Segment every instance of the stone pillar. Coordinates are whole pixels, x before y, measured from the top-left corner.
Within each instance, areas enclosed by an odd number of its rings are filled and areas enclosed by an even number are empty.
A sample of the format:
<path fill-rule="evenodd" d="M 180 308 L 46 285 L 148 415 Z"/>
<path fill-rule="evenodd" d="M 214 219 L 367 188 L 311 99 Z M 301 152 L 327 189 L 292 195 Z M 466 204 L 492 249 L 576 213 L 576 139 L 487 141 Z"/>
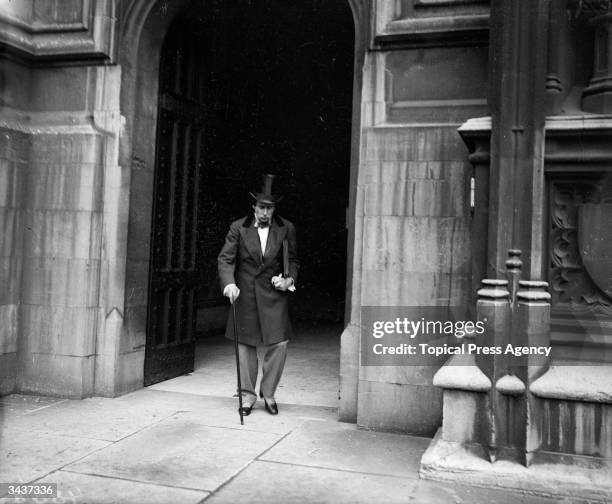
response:
<path fill-rule="evenodd" d="M 94 367 L 100 330 L 107 315 L 106 304 L 110 298 L 124 300 L 107 289 L 106 277 L 120 284 L 122 276 L 121 261 L 115 254 L 120 252 L 121 233 L 111 187 L 117 184 L 117 147 L 120 124 L 118 104 L 120 68 L 113 65 L 117 0 L 71 1 L 50 0 L 45 2 L 0 2 L 0 52 L 11 57 L 0 61 L 0 125 L 5 141 L 0 143 L 0 215 L 4 220 L 7 233 L 0 255 L 2 260 L 1 283 L 10 287 L 0 301 L 0 313 L 4 322 L 0 337 L 0 393 L 18 391 L 74 397 L 88 396 L 94 392 Z"/>
<path fill-rule="evenodd" d="M 487 346 L 504 347 L 510 339 L 511 323 L 511 312 L 510 297 L 507 280 L 483 279 L 482 288 L 478 291 L 477 314 L 478 320 L 484 322 L 486 330 L 478 339 L 479 347 Z M 506 404 L 493 386 L 488 393 L 487 410 L 482 410 L 488 420 L 482 427 L 487 431 L 482 433 L 483 446 L 487 448 L 490 461 L 495 461 L 498 455 L 498 450 L 507 444 L 507 438 L 508 426 L 506 422 Z M 476 361 L 491 383 L 496 384 L 498 379 L 506 373 L 505 359 L 503 355 L 478 355 Z"/>
<path fill-rule="evenodd" d="M 546 89 L 549 1 L 512 2 L 505 0 L 491 0 L 490 103 L 492 117 L 488 262 L 487 278 L 499 278 L 504 275 L 507 250 L 514 248 L 523 250 L 523 269 L 530 278 L 541 278 L 543 262 L 544 210 L 545 193 L 544 172 L 544 131 L 546 107 Z"/>
<path fill-rule="evenodd" d="M 126 184 L 123 172 L 117 164 L 118 143 L 121 125 L 119 102 L 120 67 L 115 66 L 82 66 L 74 67 L 43 68 L 32 71 L 33 93 L 29 103 L 32 108 L 25 127 L 29 135 L 30 156 L 22 202 L 25 218 L 23 238 L 23 268 L 21 279 L 18 390 L 28 392 L 73 397 L 91 396 L 97 386 L 100 393 L 116 380 L 114 372 L 109 374 L 102 371 L 116 365 L 115 349 L 121 344 L 115 316 L 123 314 L 125 274 L 125 244 L 127 232 Z"/>
<path fill-rule="evenodd" d="M 524 465 L 529 465 L 532 453 L 540 446 L 541 433 L 540 428 L 541 402 L 532 395 L 526 392 L 530 384 L 544 373 L 548 365 L 548 357 L 537 356 L 514 357 L 505 352 L 508 345 L 532 348 L 549 346 L 550 305 L 546 282 L 521 280 L 521 250 L 509 250 L 509 258 L 506 262 L 507 280 L 483 280 L 484 288 L 479 291 L 478 318 L 487 324 L 486 338 L 488 344 L 502 349 L 503 353 L 489 358 L 482 357 L 480 366 L 495 385 L 490 394 L 490 413 L 489 454 L 492 462 L 498 459 L 517 461 Z"/>
<path fill-rule="evenodd" d="M 507 263 L 508 279 L 484 279 L 478 292 L 477 319 L 485 323 L 485 332 L 475 338 L 478 348 L 492 347 L 502 349 L 498 355 L 478 352 L 454 356 L 436 373 L 433 384 L 444 389 L 443 422 L 441 439 L 445 442 L 480 445 L 486 457 L 492 462 L 502 459 L 529 465 L 542 440 L 542 401 L 527 391 L 530 384 L 544 374 L 549 364 L 549 357 L 528 355 L 523 358 L 514 357 L 505 352 L 507 347 L 549 347 L 550 305 L 546 282 L 520 280 L 521 271 L 520 250 L 511 250 Z"/>
<path fill-rule="evenodd" d="M 498 339 L 494 344 L 505 349 L 506 344 L 515 344 L 520 317 L 516 298 L 522 269 L 529 278 L 541 279 L 544 274 L 544 245 L 543 240 L 545 225 L 544 133 L 547 93 L 559 93 L 558 55 L 548 53 L 549 27 L 551 21 L 559 21 L 560 12 L 550 13 L 550 2 L 546 0 L 534 2 L 509 2 L 502 0 L 493 0 L 491 4 L 490 75 L 491 137 L 491 150 L 487 263 L 487 278 L 497 279 L 506 277 L 509 293 L 509 304 L 505 312 L 508 317 L 506 333 L 501 329 L 494 332 Z M 524 396 L 527 380 L 512 368 L 507 356 L 492 359 L 488 375 L 495 385 L 490 397 L 491 411 L 490 455 L 493 460 L 498 457 L 524 459 L 525 445 Z M 556 24 L 549 34 L 552 40 L 559 39 Z M 480 310 L 489 309 L 486 302 L 479 301 Z M 507 260 L 508 249 L 511 257 Z"/>
<path fill-rule="evenodd" d="M 22 132 L 8 129 L 0 125 L 0 221 L 2 229 L 2 238 L 0 242 L 0 328 L 0 396 L 14 392 L 17 369 L 17 352 L 18 348 L 20 283 L 22 267 L 24 212 L 21 199 L 25 183 L 25 172 L 28 161 L 28 136 Z"/>
<path fill-rule="evenodd" d="M 575 56 L 569 40 L 570 34 L 569 19 L 571 18 L 566 3 L 557 1 L 550 4 L 549 28 L 546 85 L 547 115 L 552 115 L 562 113 L 563 101 L 567 95 L 571 86 L 571 73 Z"/>
<path fill-rule="evenodd" d="M 601 114 L 612 114 L 612 3 L 608 0 L 583 0 L 581 12 L 587 17 L 595 30 L 594 43 L 594 61 L 593 76 L 583 92 L 582 108 L 586 111 Z"/>
<path fill-rule="evenodd" d="M 550 346 L 550 295 L 547 291 L 548 283 L 539 281 L 520 280 L 517 296 L 517 309 L 514 326 L 513 342 L 514 346 L 524 346 L 532 348 Z M 521 423 L 517 426 L 525 430 L 525 439 L 524 452 L 520 453 L 522 464 L 529 465 L 532 461 L 535 453 L 541 445 L 544 433 L 541 420 L 543 413 L 543 406 L 542 401 L 532 394 L 527 393 L 523 419 L 515 419 Z M 511 371 L 528 387 L 547 371 L 549 364 L 549 356 L 527 355 L 521 364 Z"/>
<path fill-rule="evenodd" d="M 30 158 L 30 136 L 24 127 L 23 114 L 19 112 L 29 103 L 30 77 L 30 69 L 14 61 L 0 60 L 0 223 L 2 234 L 0 240 L 0 395 L 11 393 L 16 390 L 16 380 L 18 369 L 18 352 L 20 328 L 20 319 L 21 279 L 23 263 L 25 218 L 24 197 Z"/>

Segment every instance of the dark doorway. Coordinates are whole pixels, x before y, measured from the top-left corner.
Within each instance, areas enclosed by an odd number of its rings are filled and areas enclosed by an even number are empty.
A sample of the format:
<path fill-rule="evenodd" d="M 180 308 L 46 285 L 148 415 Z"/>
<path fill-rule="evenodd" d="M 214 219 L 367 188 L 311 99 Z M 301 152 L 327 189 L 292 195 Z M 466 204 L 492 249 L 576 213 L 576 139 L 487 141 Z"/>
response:
<path fill-rule="evenodd" d="M 342 318 L 346 279 L 346 213 L 348 202 L 354 47 L 354 24 L 348 1 L 260 0 L 254 1 L 213 2 L 214 7 L 201 15 L 203 29 L 208 35 L 206 72 L 210 94 L 210 106 L 214 108 L 209 131 L 207 156 L 209 169 L 215 172 L 217 205 L 220 210 L 217 233 L 219 249 L 232 217 L 238 218 L 252 211 L 248 192 L 256 187 L 263 172 L 275 173 L 285 198 L 276 211 L 296 224 L 302 265 L 299 286 L 293 306 L 297 316 L 337 320 Z"/>
<path fill-rule="evenodd" d="M 216 274 L 216 257 L 231 221 L 252 212 L 249 192 L 255 189 L 263 173 L 275 173 L 284 198 L 276 211 L 296 224 L 300 257 L 302 264 L 298 287 L 292 307 L 295 319 L 309 325 L 313 323 L 336 324 L 338 338 L 343 318 L 345 297 L 347 238 L 346 223 L 349 183 L 354 51 L 354 22 L 348 1 L 300 0 L 226 0 L 194 3 L 192 8 L 176 21 L 169 33 L 177 32 L 180 43 L 166 42 L 163 54 L 196 69 L 195 75 L 184 77 L 202 92 L 187 108 L 200 111 L 203 130 L 198 198 L 199 203 L 197 248 L 199 289 L 196 299 L 200 318 L 217 320 L 205 325 L 207 329 L 222 329 L 226 318 L 217 316 L 227 304 L 221 295 Z M 159 138 L 158 150 L 165 139 Z"/>

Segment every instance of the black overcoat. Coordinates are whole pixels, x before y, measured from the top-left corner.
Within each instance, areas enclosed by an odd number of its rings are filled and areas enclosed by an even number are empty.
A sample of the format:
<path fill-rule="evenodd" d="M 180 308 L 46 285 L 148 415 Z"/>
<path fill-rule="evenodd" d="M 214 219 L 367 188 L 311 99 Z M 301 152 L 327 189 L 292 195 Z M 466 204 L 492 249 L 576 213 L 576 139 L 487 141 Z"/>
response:
<path fill-rule="evenodd" d="M 250 216 L 234 221 L 231 225 L 223 247 L 218 257 L 218 267 L 221 289 L 234 282 L 240 290 L 240 295 L 235 302 L 238 324 L 238 342 L 250 345 L 264 344 L 268 345 L 287 340 L 293 335 L 289 315 L 288 300 L 292 293 L 275 289 L 271 282 L 272 277 L 283 273 L 283 251 L 282 242 L 286 239 L 288 243 L 289 275 L 297 282 L 299 263 L 297 252 L 296 233 L 294 225 L 284 218 L 273 216 L 267 240 L 265 253 L 262 257 L 260 241 L 257 229 L 254 225 L 254 217 Z M 229 339 L 234 339 L 232 314 L 230 310 L 225 336 Z"/>

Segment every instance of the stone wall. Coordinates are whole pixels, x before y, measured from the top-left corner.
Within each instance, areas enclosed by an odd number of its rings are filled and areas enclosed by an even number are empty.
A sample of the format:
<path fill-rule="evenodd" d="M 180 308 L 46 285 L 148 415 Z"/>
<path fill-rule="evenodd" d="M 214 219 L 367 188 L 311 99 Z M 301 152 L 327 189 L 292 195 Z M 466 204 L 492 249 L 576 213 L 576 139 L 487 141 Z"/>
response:
<path fill-rule="evenodd" d="M 89 2 L 83 0 L 55 1 L 26 0 L 22 2 L 5 3 L 0 9 L 0 46 L 11 58 L 0 61 L 0 165 L 2 196 L 0 207 L 3 225 L 1 282 L 8 287 L 1 291 L 2 329 L 0 333 L 0 393 L 18 391 L 83 398 L 94 393 L 96 354 L 107 333 L 106 320 L 108 300 L 112 300 L 112 282 L 118 279 L 122 290 L 121 263 L 113 255 L 117 250 L 116 222 L 120 217 L 119 207 L 113 204 L 113 187 L 122 187 L 116 158 L 120 122 L 118 113 L 119 69 L 98 64 L 112 61 L 114 52 L 115 0 Z"/>
<path fill-rule="evenodd" d="M 7 287 L 2 302 L 8 323 L 3 328 L 1 349 L 8 366 L 3 366 L 3 392 L 19 391 L 74 397 L 88 396 L 93 393 L 96 348 L 107 310 L 104 305 L 106 295 L 101 296 L 101 282 L 106 279 L 105 267 L 110 260 L 105 231 L 117 216 L 115 209 L 108 207 L 113 181 L 114 133 L 105 129 L 117 122 L 107 111 L 113 102 L 108 90 L 117 82 L 112 69 L 88 66 L 28 69 L 25 65 L 5 63 L 5 75 L 23 75 L 23 86 L 13 83 L 4 89 L 2 113 L 2 176 L 4 180 L 2 206 L 5 233 L 2 246 L 3 271 Z"/>
<path fill-rule="evenodd" d="M 31 146 L 25 197 L 24 256 L 21 290 L 21 310 L 22 368 L 19 378 L 19 390 L 56 395 L 82 396 L 91 394 L 93 380 L 93 370 L 100 275 L 102 208 L 101 182 L 103 175 L 101 140 L 98 135 L 67 131 L 62 133 L 50 132 L 31 134 Z M 74 106 L 84 105 L 75 100 Z M 58 103 L 52 99 L 46 103 Z"/>
<path fill-rule="evenodd" d="M 458 306 L 468 312 L 471 296 L 471 246 L 470 178 L 472 174 L 465 147 L 456 130 L 467 118 L 487 114 L 486 90 L 487 76 L 487 16 L 486 7 L 480 6 L 453 26 L 446 24 L 446 16 L 463 6 L 432 7 L 431 17 L 423 17 L 413 11 L 424 2 L 377 2 L 373 11 L 375 28 L 363 70 L 360 144 L 355 213 L 355 240 L 352 269 L 353 276 L 350 323 L 342 336 L 340 419 L 355 422 L 364 427 L 432 435 L 441 423 L 442 413 L 441 392 L 432 385 L 433 367 L 383 367 L 361 366 L 359 359 L 360 311 L 362 306 Z M 460 32 L 464 40 L 458 42 L 454 38 Z M 392 8 L 395 3 L 403 9 Z"/>
<path fill-rule="evenodd" d="M 365 158 L 361 166 L 357 224 L 362 228 L 362 263 L 360 272 L 364 289 L 361 294 L 361 306 L 456 306 L 468 308 L 470 266 L 469 181 L 470 173 L 462 159 L 464 154 L 461 141 L 454 126 L 423 126 L 372 128 L 365 133 Z M 360 368 L 357 423 L 367 427 L 409 431 L 424 434 L 432 434 L 441 420 L 441 394 L 431 383 L 435 367 L 364 367 Z"/>
<path fill-rule="evenodd" d="M 4 128 L 0 128 L 0 216 L 3 238 L 0 244 L 0 312 L 0 326 L 0 395 L 10 393 L 14 391 L 17 365 L 19 305 L 22 264 L 24 215 L 21 197 L 24 191 L 28 152 L 28 136 L 22 133 Z"/>
<path fill-rule="evenodd" d="M 19 117 L 14 111 L 27 105 L 30 87 L 30 72 L 26 67 L 7 61 L 1 61 L 0 66 L 0 105 L 5 112 L 0 118 L 0 210 L 2 229 L 0 244 L 0 319 L 2 323 L 0 329 L 0 394 L 10 393 L 15 390 L 18 364 L 19 332 L 19 307 L 21 287 L 25 214 L 23 200 L 27 180 L 30 140 L 27 134 L 14 126 L 19 123 Z"/>

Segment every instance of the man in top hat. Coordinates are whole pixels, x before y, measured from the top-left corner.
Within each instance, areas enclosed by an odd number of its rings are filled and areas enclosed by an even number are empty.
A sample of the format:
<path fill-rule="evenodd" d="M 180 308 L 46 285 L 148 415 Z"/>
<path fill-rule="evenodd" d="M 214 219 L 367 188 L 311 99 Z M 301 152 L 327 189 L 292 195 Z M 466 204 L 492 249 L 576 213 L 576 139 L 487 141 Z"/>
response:
<path fill-rule="evenodd" d="M 257 399 L 255 391 L 258 372 L 257 346 L 264 346 L 265 350 L 259 394 L 264 400 L 266 410 L 273 415 L 279 413 L 274 395 L 284 368 L 288 341 L 292 335 L 288 306 L 288 298 L 295 289 L 299 265 L 297 254 L 296 233 L 294 225 L 289 221 L 275 214 L 276 204 L 283 198 L 272 190 L 274 175 L 267 174 L 263 176 L 262 190 L 257 193 L 250 193 L 254 200 L 253 213 L 233 222 L 226 237 L 225 243 L 218 257 L 218 269 L 223 294 L 235 304 L 237 321 L 241 379 L 242 383 L 243 414 L 248 416 Z M 225 335 L 228 339 L 234 339 L 232 312 L 230 312 Z"/>

